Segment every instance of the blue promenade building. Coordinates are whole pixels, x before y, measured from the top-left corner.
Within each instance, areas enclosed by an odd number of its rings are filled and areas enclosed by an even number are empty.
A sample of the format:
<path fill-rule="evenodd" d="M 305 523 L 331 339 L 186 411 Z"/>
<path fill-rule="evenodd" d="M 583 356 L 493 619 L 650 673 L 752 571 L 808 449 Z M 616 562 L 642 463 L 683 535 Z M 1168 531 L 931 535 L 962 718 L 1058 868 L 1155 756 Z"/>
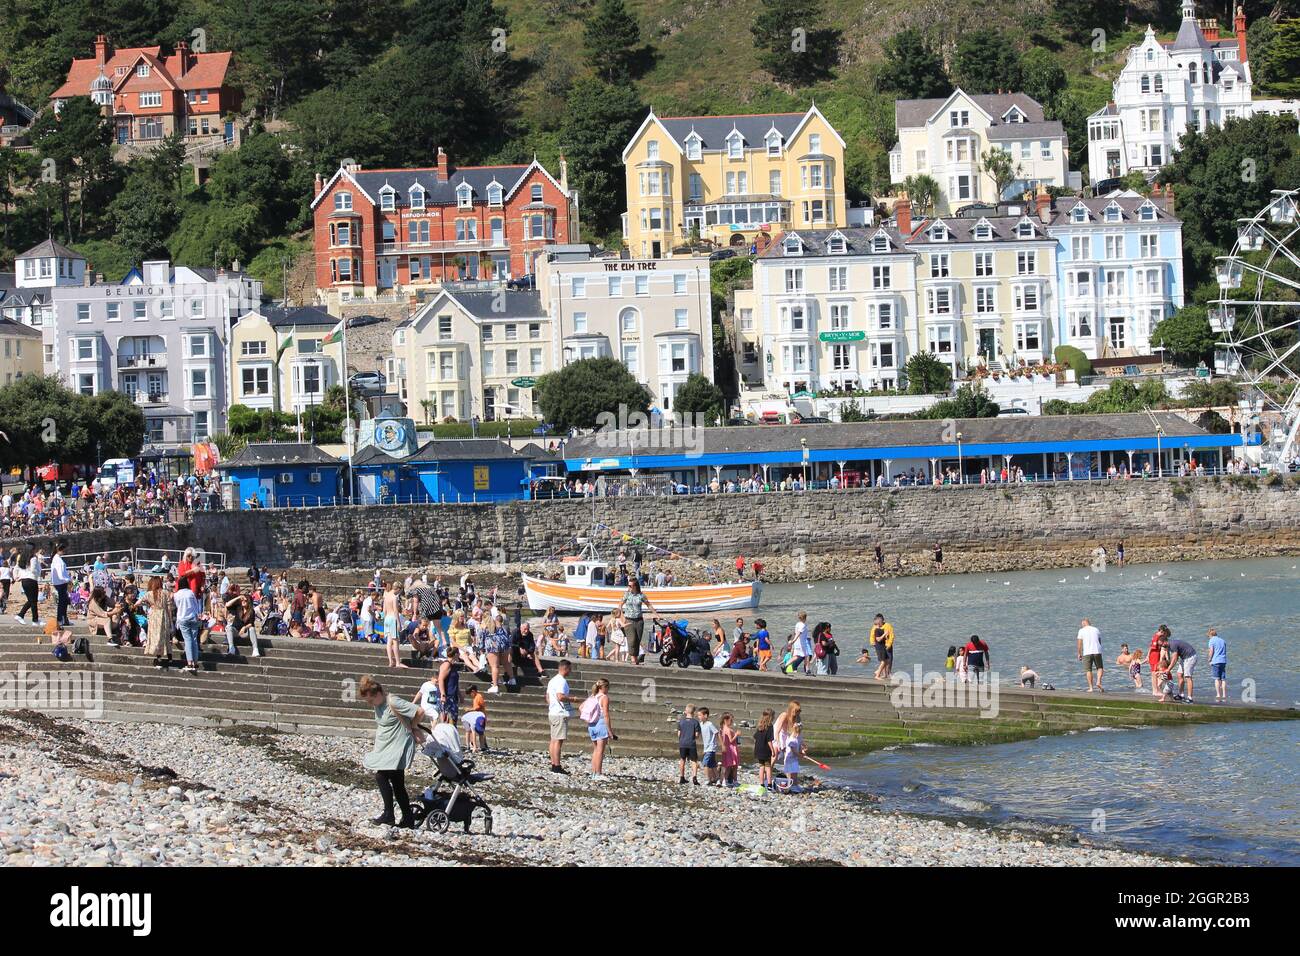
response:
<path fill-rule="evenodd" d="M 310 443 L 292 442 L 258 442 L 249 444 L 232 458 L 217 465 L 217 469 L 237 485 L 239 508 L 249 508 L 254 500 L 257 507 L 299 507 L 333 503 L 340 495 L 339 475 L 344 463 Z"/>

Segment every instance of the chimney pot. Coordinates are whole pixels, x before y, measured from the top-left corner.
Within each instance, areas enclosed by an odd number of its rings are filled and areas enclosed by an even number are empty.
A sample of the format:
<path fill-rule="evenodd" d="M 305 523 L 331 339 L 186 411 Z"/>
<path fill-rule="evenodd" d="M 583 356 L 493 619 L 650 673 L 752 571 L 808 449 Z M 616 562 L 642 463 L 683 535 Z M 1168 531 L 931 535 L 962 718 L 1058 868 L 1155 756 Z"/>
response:
<path fill-rule="evenodd" d="M 446 182 L 449 180 L 449 163 L 447 155 L 443 148 L 440 145 L 437 149 L 437 172 L 439 181 Z"/>
<path fill-rule="evenodd" d="M 912 231 L 912 212 L 910 200 L 905 192 L 895 206 L 894 211 L 897 228 L 905 241 Z"/>

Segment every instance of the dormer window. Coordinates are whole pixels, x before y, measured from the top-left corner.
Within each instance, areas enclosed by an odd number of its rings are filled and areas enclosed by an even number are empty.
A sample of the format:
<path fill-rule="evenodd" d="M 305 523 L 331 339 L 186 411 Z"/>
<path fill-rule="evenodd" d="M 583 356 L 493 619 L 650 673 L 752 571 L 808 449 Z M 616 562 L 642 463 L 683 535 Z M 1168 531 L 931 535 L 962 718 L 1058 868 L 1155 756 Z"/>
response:
<path fill-rule="evenodd" d="M 973 232 L 974 239 L 981 241 L 987 241 L 992 239 L 993 233 L 991 226 L 987 221 L 980 221 L 976 226 Z"/>
<path fill-rule="evenodd" d="M 873 238 L 871 248 L 873 253 L 887 253 L 889 250 L 889 238 L 881 233 Z"/>
<path fill-rule="evenodd" d="M 1121 218 L 1121 211 L 1118 205 L 1112 203 L 1111 205 L 1107 206 L 1104 212 L 1104 218 L 1106 222 L 1118 222 Z"/>
<path fill-rule="evenodd" d="M 1035 234 L 1034 225 L 1028 220 L 1022 220 L 1017 227 L 1017 234 L 1018 238 L 1033 238 Z"/>
<path fill-rule="evenodd" d="M 1088 217 L 1086 208 L 1082 205 L 1077 205 L 1071 212 L 1071 221 L 1075 223 L 1082 223 L 1086 222 Z"/>
<path fill-rule="evenodd" d="M 1024 123 L 1026 118 L 1024 113 L 1017 107 L 1013 107 L 1003 116 L 1006 123 Z"/>
<path fill-rule="evenodd" d="M 739 159 L 743 158 L 743 138 L 738 131 L 734 130 L 728 135 L 726 141 L 727 151 L 729 159 Z"/>
<path fill-rule="evenodd" d="M 380 206 L 382 211 L 393 211 L 395 208 L 395 190 L 390 186 L 387 185 L 380 190 Z"/>
<path fill-rule="evenodd" d="M 538 203 L 543 202 L 543 186 L 539 182 L 531 185 L 530 195 L 531 202 Z"/>
<path fill-rule="evenodd" d="M 769 157 L 779 157 L 781 154 L 781 134 L 774 129 L 767 134 L 766 141 L 767 153 Z"/>
<path fill-rule="evenodd" d="M 466 209 L 472 207 L 473 190 L 468 183 L 461 183 L 456 190 L 457 202 L 458 208 Z"/>
<path fill-rule="evenodd" d="M 783 251 L 785 255 L 801 255 L 803 250 L 802 243 L 800 239 L 796 236 L 788 236 L 783 243 Z"/>
<path fill-rule="evenodd" d="M 1139 216 L 1140 220 L 1146 222 L 1155 221 L 1157 217 L 1157 213 L 1155 207 L 1149 203 L 1142 206 L 1139 212 Z"/>
<path fill-rule="evenodd" d="M 488 201 L 491 206 L 502 206 L 503 191 L 500 184 L 494 182 L 488 186 Z"/>
<path fill-rule="evenodd" d="M 418 183 L 412 186 L 409 192 L 409 201 L 411 209 L 421 210 L 425 208 L 426 196 L 424 188 Z"/>
<path fill-rule="evenodd" d="M 844 237 L 838 234 L 834 234 L 828 239 L 827 246 L 828 253 L 834 255 L 843 255 L 846 251 L 846 245 Z"/>
<path fill-rule="evenodd" d="M 693 132 L 686 139 L 685 144 L 686 156 L 688 160 L 699 161 L 702 155 L 702 147 L 700 137 Z"/>
<path fill-rule="evenodd" d="M 334 207 L 336 211 L 351 211 L 353 208 L 353 198 L 351 193 L 347 191 L 342 191 L 335 194 L 334 199 Z"/>
<path fill-rule="evenodd" d="M 943 222 L 936 222 L 929 232 L 931 241 L 938 242 L 946 242 L 949 238 L 949 231 Z"/>

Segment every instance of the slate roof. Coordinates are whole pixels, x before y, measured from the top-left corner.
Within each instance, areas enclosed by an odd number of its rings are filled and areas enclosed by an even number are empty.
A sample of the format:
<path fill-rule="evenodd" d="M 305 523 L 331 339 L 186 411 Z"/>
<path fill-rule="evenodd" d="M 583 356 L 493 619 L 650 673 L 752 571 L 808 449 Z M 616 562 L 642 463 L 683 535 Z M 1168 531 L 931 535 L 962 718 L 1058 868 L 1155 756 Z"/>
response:
<path fill-rule="evenodd" d="M 468 183 L 473 191 L 473 199 L 478 203 L 486 202 L 489 187 L 494 180 L 501 185 L 503 196 L 508 194 L 530 167 L 528 163 L 520 165 L 468 167 L 451 171 L 446 182 L 439 181 L 437 167 L 412 169 L 358 170 L 350 175 L 378 203 L 381 190 L 388 184 L 395 192 L 395 204 L 400 207 L 409 205 L 409 191 L 417 182 L 425 189 L 425 202 L 427 206 L 457 204 L 456 188 L 462 183 Z"/>
<path fill-rule="evenodd" d="M 795 235 L 803 242 L 803 257 L 835 255 L 828 252 L 828 240 L 837 233 L 845 238 L 846 255 L 863 255 L 872 254 L 872 242 L 877 235 L 883 233 L 889 240 L 891 253 L 905 252 L 903 238 L 894 226 L 886 225 L 877 225 L 866 227 L 848 227 L 836 229 L 790 230 L 771 243 L 766 250 L 759 254 L 759 258 L 784 258 L 783 241 L 787 236 Z M 881 256 L 885 253 L 874 253 Z"/>
<path fill-rule="evenodd" d="M 1161 202 L 1147 199 L 1141 196 L 1128 196 L 1084 198 L 1067 196 L 1056 199 L 1050 226 L 1083 225 L 1073 223 L 1071 216 L 1073 209 L 1080 204 L 1084 205 L 1090 212 L 1089 224 L 1105 223 L 1104 210 L 1113 203 L 1121 208 L 1121 222 L 1144 222 L 1139 217 L 1139 210 L 1149 203 L 1156 211 L 1156 222 L 1167 223 L 1180 221 L 1177 217 L 1169 214 Z"/>
<path fill-rule="evenodd" d="M 1201 50 L 1207 52 L 1212 52 L 1213 48 L 1210 43 L 1205 37 L 1195 18 L 1184 18 L 1181 22 L 1179 29 L 1174 41 L 1166 48 L 1172 51 L 1184 51 Z"/>
<path fill-rule="evenodd" d="M 84 261 L 85 257 L 71 250 L 50 238 L 42 242 L 16 257 L 18 259 L 49 257 L 53 256 L 58 257 L 80 259 Z"/>
<path fill-rule="evenodd" d="M 995 125 L 1001 125 L 1001 117 L 1013 106 L 1018 106 L 1025 115 L 1026 124 L 1040 123 L 1044 121 L 1043 108 L 1036 100 L 1024 93 L 1006 94 L 966 94 L 968 98 L 991 116 Z M 923 127 L 927 120 L 952 98 L 948 97 L 896 101 L 895 108 L 896 129 Z"/>
<path fill-rule="evenodd" d="M 745 145 L 752 148 L 763 145 L 766 134 L 775 126 L 786 143 L 807 113 L 791 113 L 705 116 L 657 117 L 679 144 L 683 144 L 693 130 L 700 136 L 703 149 L 721 149 L 725 147 L 725 140 L 734 127 L 744 138 Z"/>
<path fill-rule="evenodd" d="M 941 420 L 913 421 L 702 428 L 702 455 L 728 455 L 799 450 L 803 439 L 811 450 L 951 445 L 949 425 Z M 1153 438 L 1156 430 L 1151 417 L 1144 413 L 1100 415 L 1024 416 L 957 420 L 964 445 L 1049 442 L 1067 442 Z M 609 435 L 601 433 L 570 439 L 563 452 L 566 460 L 630 456 L 653 457 L 657 450 L 640 439 L 634 449 L 624 433 Z M 1167 439 L 1202 438 L 1210 434 L 1173 412 L 1155 412 L 1154 416 Z M 680 455 L 681 446 L 664 448 L 663 455 Z"/>
<path fill-rule="evenodd" d="M 19 335 L 27 337 L 31 337 L 40 338 L 42 333 L 38 329 L 10 319 L 5 317 L 0 317 L 0 335 Z"/>
<path fill-rule="evenodd" d="M 1025 203 L 1026 211 L 1023 215 L 1002 216 L 940 217 L 950 236 L 945 240 L 933 240 L 929 231 L 938 220 L 931 218 L 918 221 L 908 245 L 928 245 L 940 247 L 963 242 L 1030 241 L 1047 239 L 1044 225 L 1033 210 L 1032 204 Z M 992 229 L 993 237 L 987 240 L 974 239 L 975 228 L 983 221 L 987 221 Z M 1016 234 L 1019 224 L 1027 218 L 1035 229 L 1033 237 L 1022 237 Z"/>
<path fill-rule="evenodd" d="M 986 135 L 990 141 L 1007 141 L 1064 137 L 1065 133 L 1063 126 L 1060 121 L 1050 121 L 998 124 L 989 128 Z"/>
<path fill-rule="evenodd" d="M 302 306 L 300 307 L 268 307 L 261 309 L 260 313 L 273 328 L 283 328 L 328 326 L 332 328 L 339 320 L 324 309 L 314 306 Z"/>
<path fill-rule="evenodd" d="M 310 464 L 315 465 L 339 465 L 340 460 L 326 453 L 314 444 L 301 442 L 257 442 L 247 444 L 238 454 L 226 461 L 219 463 L 218 468 L 225 470 L 242 467 Z"/>
<path fill-rule="evenodd" d="M 541 303 L 540 293 L 535 290 L 505 290 L 492 291 L 447 291 L 447 295 L 463 306 L 472 316 L 485 320 L 532 318 L 546 318 L 546 313 Z M 505 308 L 498 309 L 498 304 Z"/>

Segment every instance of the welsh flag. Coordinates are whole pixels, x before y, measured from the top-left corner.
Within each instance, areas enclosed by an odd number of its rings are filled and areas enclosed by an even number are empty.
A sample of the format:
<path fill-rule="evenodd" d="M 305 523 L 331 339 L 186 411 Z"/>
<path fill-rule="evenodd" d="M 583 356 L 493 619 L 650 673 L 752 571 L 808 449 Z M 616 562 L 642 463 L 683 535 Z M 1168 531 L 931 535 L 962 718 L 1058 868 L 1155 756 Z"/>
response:
<path fill-rule="evenodd" d="M 341 320 L 322 340 L 322 344 L 327 346 L 339 342 L 342 338 L 345 321 Z"/>
<path fill-rule="evenodd" d="M 277 357 L 281 355 L 292 345 L 296 331 L 296 326 L 285 332 L 278 344 Z"/>

